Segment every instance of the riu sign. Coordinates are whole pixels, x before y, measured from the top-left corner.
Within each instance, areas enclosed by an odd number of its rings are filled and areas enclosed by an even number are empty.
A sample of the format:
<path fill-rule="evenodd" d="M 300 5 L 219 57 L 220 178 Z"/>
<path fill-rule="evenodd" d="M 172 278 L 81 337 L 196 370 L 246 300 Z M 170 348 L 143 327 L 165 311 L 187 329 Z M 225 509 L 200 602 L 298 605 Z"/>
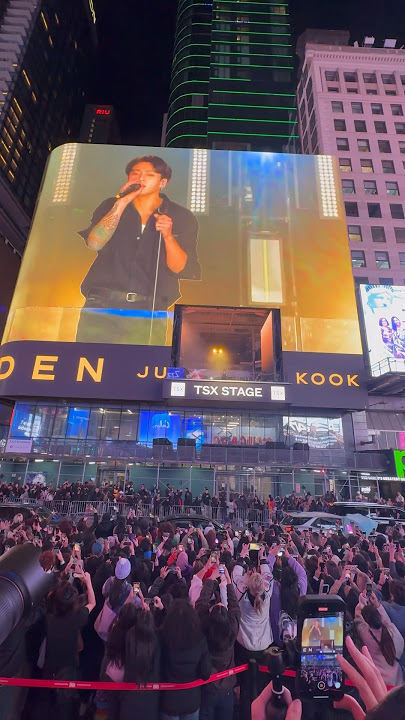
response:
<path fill-rule="evenodd" d="M 343 375 L 339 373 L 333 373 L 326 375 L 320 372 L 308 373 L 310 372 L 296 372 L 296 383 L 306 385 L 312 384 L 318 386 L 328 384 L 335 387 L 345 385 L 349 387 L 358 388 L 360 387 L 358 374 L 347 374 Z"/>

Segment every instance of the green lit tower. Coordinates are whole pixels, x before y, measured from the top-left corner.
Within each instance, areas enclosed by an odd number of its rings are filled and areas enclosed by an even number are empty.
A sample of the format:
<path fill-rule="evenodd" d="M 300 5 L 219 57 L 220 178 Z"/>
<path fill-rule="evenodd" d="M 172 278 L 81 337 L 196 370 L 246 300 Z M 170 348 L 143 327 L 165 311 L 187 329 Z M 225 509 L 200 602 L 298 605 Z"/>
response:
<path fill-rule="evenodd" d="M 268 0 L 179 0 L 169 105 L 166 130 L 166 145 L 170 147 L 192 147 L 222 149 L 246 149 L 282 152 L 295 136 L 296 120 L 292 46 L 288 7 L 288 2 L 272 2 Z"/>

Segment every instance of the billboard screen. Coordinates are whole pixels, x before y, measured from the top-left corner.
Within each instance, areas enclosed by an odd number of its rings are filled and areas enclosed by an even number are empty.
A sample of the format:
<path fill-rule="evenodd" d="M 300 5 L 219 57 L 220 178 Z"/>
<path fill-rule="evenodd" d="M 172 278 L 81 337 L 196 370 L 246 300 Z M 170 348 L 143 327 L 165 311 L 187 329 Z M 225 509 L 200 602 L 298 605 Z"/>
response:
<path fill-rule="evenodd" d="M 305 156 L 237 151 L 67 144 L 51 152 L 3 337 L 0 358 L 0 395 L 163 401 L 165 372 L 173 365 L 172 338 L 178 336 L 178 306 L 188 313 L 187 356 L 176 362 L 198 376 L 208 367 L 207 379 L 264 381 L 273 364 L 283 369 L 273 380 L 289 383 L 289 403 L 329 407 L 363 407 L 366 388 L 362 378 L 363 358 L 339 176 L 335 160 L 329 156 Z M 273 325 L 277 318 L 277 363 L 273 363 Z"/>
<path fill-rule="evenodd" d="M 405 372 L 405 288 L 400 286 L 374 285 L 360 285 L 360 293 L 366 337 L 367 349 L 372 375 L 377 376 L 392 369 Z"/>
<path fill-rule="evenodd" d="M 335 188 L 339 178 L 331 156 L 301 156 L 264 153 L 67 144 L 52 151 L 2 342 L 21 340 L 170 346 L 174 305 L 178 302 L 191 305 L 245 307 L 276 307 L 281 309 L 283 350 L 323 353 L 361 353 L 361 349 L 343 206 Z"/>

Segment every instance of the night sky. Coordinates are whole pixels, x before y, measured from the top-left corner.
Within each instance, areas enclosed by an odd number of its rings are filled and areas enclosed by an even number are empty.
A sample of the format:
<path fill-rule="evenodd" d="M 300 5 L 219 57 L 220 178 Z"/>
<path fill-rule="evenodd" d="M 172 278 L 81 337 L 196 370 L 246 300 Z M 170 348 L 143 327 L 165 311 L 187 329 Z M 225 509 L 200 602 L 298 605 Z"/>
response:
<path fill-rule="evenodd" d="M 177 0 L 95 0 L 99 45 L 96 64 L 88 90 L 88 102 L 113 104 L 117 110 L 123 143 L 128 144 L 160 145 L 160 138 L 163 113 L 167 110 L 173 42 L 175 27 Z M 351 33 L 351 43 L 355 40 L 361 41 L 365 35 L 375 35 L 379 40 L 388 37 L 399 37 L 399 28 L 403 32 L 399 46 L 405 41 L 405 23 L 402 3 L 396 0 L 321 0 L 289 0 L 294 39 L 307 28 L 349 29 Z"/>

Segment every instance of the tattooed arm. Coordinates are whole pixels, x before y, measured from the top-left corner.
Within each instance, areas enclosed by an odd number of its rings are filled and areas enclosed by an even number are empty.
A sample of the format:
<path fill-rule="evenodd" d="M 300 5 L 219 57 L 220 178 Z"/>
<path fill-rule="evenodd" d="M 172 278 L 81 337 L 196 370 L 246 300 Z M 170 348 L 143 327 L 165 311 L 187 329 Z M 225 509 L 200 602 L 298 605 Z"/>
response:
<path fill-rule="evenodd" d="M 98 251 L 102 249 L 111 238 L 116 229 L 124 210 L 128 203 L 125 198 L 117 201 L 112 208 L 94 227 L 89 234 L 87 241 L 88 247 Z"/>
<path fill-rule="evenodd" d="M 117 227 L 123 212 L 128 204 L 132 202 L 139 193 L 140 189 L 126 195 L 115 202 L 113 206 L 99 221 L 91 230 L 86 241 L 89 248 L 99 251 L 104 247 L 111 238 Z M 128 180 L 121 189 L 122 192 L 131 184 Z"/>

